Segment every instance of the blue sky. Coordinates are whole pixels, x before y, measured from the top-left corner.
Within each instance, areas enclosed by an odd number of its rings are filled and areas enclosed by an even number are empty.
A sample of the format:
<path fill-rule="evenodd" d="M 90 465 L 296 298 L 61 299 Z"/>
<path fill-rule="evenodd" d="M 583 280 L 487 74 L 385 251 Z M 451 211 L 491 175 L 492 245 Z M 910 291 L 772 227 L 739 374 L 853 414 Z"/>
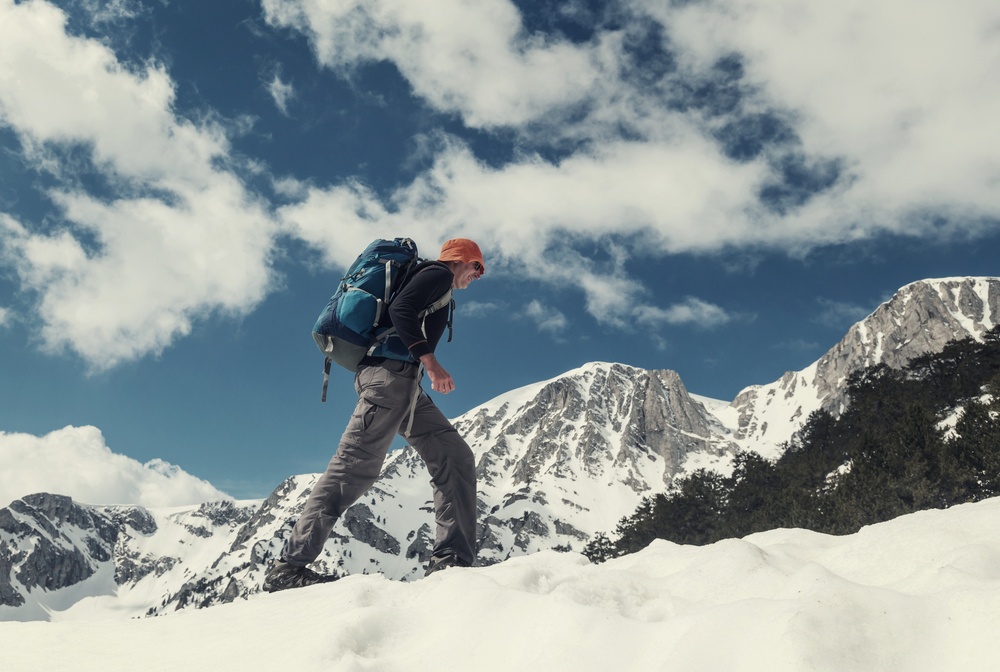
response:
<path fill-rule="evenodd" d="M 287 475 L 322 470 L 354 405 L 349 374 L 333 377 L 329 403 L 320 405 L 321 361 L 308 332 L 345 266 L 374 237 L 411 236 L 429 257 L 450 236 L 479 240 L 487 260 L 487 276 L 459 295 L 454 339 L 437 353 L 458 382 L 455 393 L 435 400 L 452 418 L 507 390 L 598 360 L 677 370 L 691 392 L 722 399 L 808 365 L 903 284 L 930 277 L 996 275 L 1000 234 L 1000 37 L 1000 6 L 978 0 L 903 2 L 741 0 L 592 2 L 264 0 L 0 2 L 0 433 L 41 437 L 67 426 L 96 426 L 109 450 L 142 463 L 161 459 L 238 497 L 263 497 Z M 30 451 L 5 468 L 33 483 L 54 467 L 31 463 Z M 65 469 L 78 472 L 69 441 Z"/>

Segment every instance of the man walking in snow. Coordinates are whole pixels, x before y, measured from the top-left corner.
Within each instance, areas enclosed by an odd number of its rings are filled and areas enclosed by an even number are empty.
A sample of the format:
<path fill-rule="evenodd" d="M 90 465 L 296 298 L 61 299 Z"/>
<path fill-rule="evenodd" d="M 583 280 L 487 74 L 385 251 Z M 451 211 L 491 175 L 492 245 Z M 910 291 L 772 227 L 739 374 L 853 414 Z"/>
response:
<path fill-rule="evenodd" d="M 394 436 L 408 431 L 408 440 L 427 465 L 431 476 L 436 525 L 436 540 L 427 574 L 452 566 L 469 567 L 475 561 L 476 501 L 475 461 L 471 449 L 428 396 L 421 391 L 418 373 L 421 364 L 430 380 L 432 390 L 446 395 L 455 389 L 455 381 L 435 357 L 435 349 L 450 320 L 450 310 L 438 310 L 421 319 L 420 313 L 443 297 L 450 290 L 465 289 L 486 271 L 481 249 L 471 239 L 451 239 L 443 245 L 437 262 L 423 262 L 389 305 L 391 324 L 409 352 L 410 361 L 368 356 L 363 359 L 355 375 L 355 388 L 359 397 L 355 411 L 324 474 L 319 478 L 279 558 L 271 565 L 265 577 L 264 590 L 270 592 L 334 580 L 306 567 L 318 557 L 337 519 L 375 483 Z"/>

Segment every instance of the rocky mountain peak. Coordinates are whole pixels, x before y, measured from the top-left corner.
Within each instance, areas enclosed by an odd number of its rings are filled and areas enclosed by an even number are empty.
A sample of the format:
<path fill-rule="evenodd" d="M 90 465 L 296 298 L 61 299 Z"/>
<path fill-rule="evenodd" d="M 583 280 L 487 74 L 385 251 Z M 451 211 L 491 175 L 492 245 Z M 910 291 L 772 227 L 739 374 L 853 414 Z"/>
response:
<path fill-rule="evenodd" d="M 843 394 L 843 382 L 851 372 L 882 363 L 892 368 L 900 368 L 921 355 L 941 351 L 948 342 L 969 337 L 980 341 L 987 331 L 1000 323 L 1000 278 L 978 278 L 969 277 L 918 281 L 905 286 L 862 321 L 852 326 L 843 339 L 816 363 L 815 385 L 823 407 L 835 413 L 839 412 L 846 400 Z"/>
<path fill-rule="evenodd" d="M 822 408 L 839 415 L 847 402 L 845 383 L 851 373 L 881 363 L 897 369 L 923 354 L 941 351 L 948 342 L 968 337 L 981 340 L 986 332 L 1000 323 L 1000 277 L 965 277 L 917 281 L 903 287 L 867 317 L 850 328 L 844 337 L 818 360 L 802 371 L 786 373 L 781 379 L 769 385 L 747 387 L 731 404 L 739 419 L 735 437 L 749 447 L 757 446 L 761 453 L 776 454 L 782 441 L 788 440 L 812 412 Z"/>
<path fill-rule="evenodd" d="M 480 457 L 480 476 L 489 483 L 505 482 L 518 487 L 537 481 L 547 473 L 564 478 L 581 473 L 596 474 L 609 465 L 626 469 L 644 454 L 664 459 L 657 488 L 677 471 L 687 453 L 715 448 L 714 436 L 722 427 L 701 404 L 690 396 L 677 373 L 669 370 L 649 371 L 616 363 L 592 363 L 548 381 L 514 391 L 467 413 L 455 422 Z M 647 483 L 639 489 L 648 489 L 651 484 Z"/>

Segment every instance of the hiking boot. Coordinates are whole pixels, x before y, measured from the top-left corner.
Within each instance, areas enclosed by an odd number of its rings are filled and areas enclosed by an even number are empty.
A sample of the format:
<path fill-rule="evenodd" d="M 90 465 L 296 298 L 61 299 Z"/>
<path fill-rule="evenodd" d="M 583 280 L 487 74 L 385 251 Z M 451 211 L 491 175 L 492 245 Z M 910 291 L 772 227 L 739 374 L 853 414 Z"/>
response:
<path fill-rule="evenodd" d="M 277 560 L 271 565 L 266 574 L 263 585 L 263 590 L 270 593 L 291 588 L 295 588 L 335 581 L 340 577 L 336 575 L 326 575 L 320 574 L 303 566 L 292 565 L 282 560 Z"/>
<path fill-rule="evenodd" d="M 453 567 L 469 567 L 471 564 L 455 555 L 447 555 L 440 557 L 432 557 L 431 562 L 425 572 L 425 577 L 430 575 L 438 571 Z"/>

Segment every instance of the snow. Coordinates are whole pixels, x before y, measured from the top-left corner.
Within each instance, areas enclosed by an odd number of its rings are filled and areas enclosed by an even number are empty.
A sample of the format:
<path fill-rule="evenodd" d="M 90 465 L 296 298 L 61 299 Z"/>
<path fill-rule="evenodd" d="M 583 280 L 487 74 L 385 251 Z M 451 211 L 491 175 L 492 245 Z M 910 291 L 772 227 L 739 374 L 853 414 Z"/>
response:
<path fill-rule="evenodd" d="M 708 397 L 688 392 L 690 397 L 690 398 L 697 402 L 702 404 L 710 413 L 716 414 L 725 412 L 731 408 L 731 402 L 723 400 Z"/>
<path fill-rule="evenodd" d="M 0 643 L 6 672 L 65 669 L 68 661 L 76 672 L 241 670 L 295 669 L 299 672 L 364 670 L 399 671 L 451 668 L 483 672 L 531 669 L 554 671 L 660 670 L 750 672 L 850 671 L 915 672 L 966 669 L 1000 669 L 1000 651 L 993 642 L 1000 617 L 1000 539 L 995 532 L 1000 513 L 1000 498 L 943 511 L 926 511 L 867 528 L 852 536 L 833 537 L 800 530 L 777 530 L 703 547 L 680 546 L 659 540 L 644 551 L 596 566 L 579 555 L 547 551 L 483 568 L 448 570 L 410 584 L 359 574 L 334 583 L 149 619 L 95 618 L 89 621 L 0 623 Z"/>
<path fill-rule="evenodd" d="M 540 391 L 553 382 L 563 377 L 571 375 L 580 371 L 580 369 L 575 369 L 564 374 L 542 381 L 529 384 L 502 394 L 472 409 L 463 415 L 473 417 L 481 411 L 486 411 L 491 414 L 495 413 L 506 404 L 510 413 L 514 413 L 537 396 Z"/>
<path fill-rule="evenodd" d="M 731 433 L 730 439 L 742 449 L 755 452 L 768 459 L 777 459 L 784 452 L 784 444 L 800 429 L 811 413 L 821 408 L 823 401 L 819 394 L 816 382 L 821 358 L 799 372 L 787 372 L 778 381 L 765 385 L 755 385 L 744 389 L 731 404 L 723 407 L 712 403 L 704 403 L 704 397 L 691 397 L 702 402 L 708 412 Z"/>
<path fill-rule="evenodd" d="M 591 362 L 551 378 L 523 386 L 502 394 L 466 412 L 462 417 L 473 417 L 481 411 L 485 411 L 491 414 L 497 413 L 506 403 L 509 415 L 515 413 L 527 404 L 531 403 L 546 386 L 563 379 L 583 378 L 596 373 L 606 373 L 610 369 L 616 366 L 631 370 L 640 370 L 630 365 L 607 362 Z"/>

